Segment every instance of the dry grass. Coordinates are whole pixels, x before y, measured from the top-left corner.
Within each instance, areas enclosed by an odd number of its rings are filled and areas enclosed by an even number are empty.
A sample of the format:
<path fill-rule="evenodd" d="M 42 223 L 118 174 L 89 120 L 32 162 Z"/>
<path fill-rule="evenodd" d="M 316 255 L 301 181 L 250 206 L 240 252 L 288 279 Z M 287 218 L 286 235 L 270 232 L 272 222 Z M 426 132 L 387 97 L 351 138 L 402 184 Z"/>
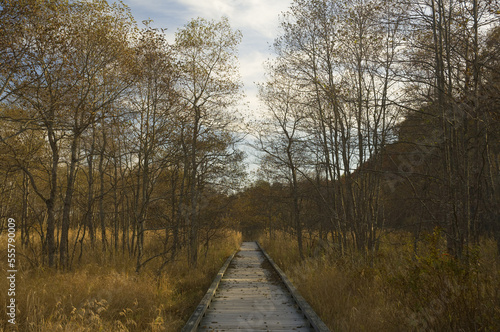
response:
<path fill-rule="evenodd" d="M 17 324 L 17 331 L 179 331 L 201 299 L 216 273 L 228 256 L 240 246 L 241 234 L 232 232 L 227 234 L 226 238 L 213 246 L 205 259 L 202 254 L 197 269 L 189 269 L 186 263 L 185 253 L 181 253 L 177 261 L 169 263 L 160 277 L 156 274 L 155 264 L 147 265 L 140 274 L 135 274 L 135 259 L 127 254 L 102 255 L 99 249 L 86 251 L 80 263 L 76 263 L 71 271 L 64 272 L 41 268 L 31 269 L 25 261 L 17 275 L 17 286 L 16 299 L 18 303 Z M 0 286 L 1 302 L 7 303 L 7 282 L 2 282 Z M 6 315 L 2 314 L 0 321 L 0 329 L 13 328 L 6 321 Z M 6 260 L 5 240 L 1 239 L 1 259 Z M 154 239 L 146 242 L 154 244 Z"/>
<path fill-rule="evenodd" d="M 265 248 L 284 270 L 301 293 L 309 302 L 332 331 L 500 331 L 500 261 L 494 241 L 484 239 L 479 248 L 471 250 L 469 267 L 454 260 L 445 254 L 443 240 L 439 234 L 430 234 L 420 244 L 419 256 L 414 257 L 410 236 L 404 233 L 386 235 L 380 249 L 372 265 L 356 255 L 351 255 L 347 258 L 340 258 L 332 252 L 321 253 L 302 262 L 297 259 L 296 241 L 282 233 L 273 243 L 267 238 L 260 239 Z"/>

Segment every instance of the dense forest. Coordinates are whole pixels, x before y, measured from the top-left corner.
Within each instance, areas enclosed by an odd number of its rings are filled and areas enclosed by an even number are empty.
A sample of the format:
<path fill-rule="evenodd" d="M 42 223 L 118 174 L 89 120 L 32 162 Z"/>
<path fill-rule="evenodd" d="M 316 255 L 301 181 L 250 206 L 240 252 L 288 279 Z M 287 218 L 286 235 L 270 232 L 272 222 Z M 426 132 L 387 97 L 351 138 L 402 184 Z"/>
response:
<path fill-rule="evenodd" d="M 2 121 L 2 217 L 17 216 L 21 242 L 28 247 L 35 237 L 44 245 L 34 258 L 40 264 L 63 269 L 71 267 L 79 244 L 88 239 L 94 245 L 98 237 L 104 251 L 128 251 L 137 257 L 137 272 L 150 257 L 144 254 L 144 233 L 150 230 L 164 230 L 164 251 L 152 254 L 163 259 L 175 259 L 178 247 L 189 246 L 189 263 L 196 266 L 199 241 L 208 242 L 223 225 L 224 198 L 241 172 L 242 154 L 233 147 L 240 138 L 236 132 L 238 119 L 228 111 L 241 94 L 235 51 L 241 36 L 239 32 L 232 31 L 226 18 L 218 22 L 196 19 L 177 32 L 175 45 L 169 45 L 161 31 L 148 27 L 138 28 L 127 8 L 119 4 L 110 5 L 105 2 L 8 1 L 2 5 Z M 70 239 L 70 230 L 77 234 Z"/>
<path fill-rule="evenodd" d="M 417 261 L 431 243 L 440 254 L 433 261 L 444 259 L 460 267 L 460 277 L 473 275 L 486 239 L 500 248 L 500 7 L 497 1 L 475 0 L 294 0 L 280 18 L 280 32 L 272 48 L 274 57 L 265 64 L 267 81 L 259 83 L 259 96 L 263 106 L 253 118 L 243 117 L 236 107 L 243 96 L 237 49 L 243 35 L 224 17 L 219 20 L 193 19 L 175 33 L 175 42 L 168 42 L 163 30 L 153 28 L 148 21 L 139 26 L 125 4 L 100 1 L 0 0 L 0 236 L 6 236 L 9 217 L 16 220 L 20 270 L 28 272 L 39 269 L 53 273 L 72 273 L 88 263 L 86 257 L 96 257 L 97 265 L 122 260 L 127 262 L 120 270 L 158 277 L 174 275 L 172 263 L 185 262 L 185 270 L 176 274 L 180 280 L 192 271 L 201 269 L 211 254 L 219 253 L 221 244 L 237 242 L 240 231 L 246 240 L 260 240 L 272 247 L 286 239 L 296 247 L 297 266 L 326 254 L 333 259 L 359 261 L 374 269 L 391 236 L 406 236 L 412 259 Z M 260 168 L 251 175 L 246 171 L 245 144 L 256 153 Z M 469 316 L 470 329 L 493 330 L 494 326 Z M 500 317 L 498 293 L 491 301 L 491 318 Z M 498 269 L 488 281 L 498 283 Z M 126 309 L 121 322 L 129 322 Z M 436 328 L 429 319 L 424 327 Z M 70 307 L 60 309 L 69 317 Z M 181 323 L 189 311 L 183 309 Z M 137 322 L 136 329 L 147 329 Z"/>
<path fill-rule="evenodd" d="M 261 86 L 261 95 L 269 113 L 259 132 L 257 145 L 264 153 L 264 172 L 276 185 L 266 189 L 288 198 L 288 209 L 279 209 L 288 215 L 280 218 L 295 229 L 300 252 L 303 257 L 301 236 L 304 230 L 319 231 L 320 239 L 330 233 L 342 256 L 350 246 L 367 254 L 375 252 L 381 228 L 404 228 L 416 232 L 441 227 L 446 235 L 449 254 L 461 260 L 470 246 L 478 243 L 480 235 L 489 232 L 499 238 L 499 189 L 498 36 L 498 8 L 486 1 L 426 1 L 413 4 L 399 1 L 297 1 L 283 17 L 282 34 L 274 43 L 277 59 L 269 64 L 269 81 Z M 266 188 L 261 182 L 253 190 Z"/>

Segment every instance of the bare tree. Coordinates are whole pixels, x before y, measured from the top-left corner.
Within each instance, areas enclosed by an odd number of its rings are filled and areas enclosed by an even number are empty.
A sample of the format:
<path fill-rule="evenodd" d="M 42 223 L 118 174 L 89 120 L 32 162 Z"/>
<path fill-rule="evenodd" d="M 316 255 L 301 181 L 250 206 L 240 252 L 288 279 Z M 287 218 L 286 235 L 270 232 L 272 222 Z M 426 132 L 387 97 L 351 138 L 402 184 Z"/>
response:
<path fill-rule="evenodd" d="M 143 263 L 144 247 L 144 235 L 148 213 L 152 200 L 159 198 L 153 196 L 156 186 L 161 175 L 173 163 L 172 158 L 177 148 L 173 143 L 177 125 L 175 113 L 179 111 L 180 106 L 175 85 L 178 77 L 178 72 L 174 65 L 174 58 L 172 49 L 167 43 L 164 37 L 159 31 L 146 26 L 142 31 L 137 49 L 138 64 L 141 70 L 130 101 L 135 114 L 134 125 L 135 129 L 134 138 L 135 143 L 134 154 L 136 158 L 134 185 L 134 213 L 137 241 L 137 259 L 136 270 L 139 271 Z"/>
<path fill-rule="evenodd" d="M 279 70 L 271 74 L 273 79 L 261 87 L 260 96 L 267 108 L 268 114 L 257 134 L 258 144 L 257 149 L 264 152 L 264 156 L 274 167 L 280 171 L 281 175 L 289 184 L 291 200 L 292 224 L 296 231 L 299 253 L 302 259 L 304 258 L 302 235 L 303 229 L 300 213 L 300 202 L 299 181 L 308 164 L 305 144 L 308 135 L 305 130 L 306 117 L 305 108 L 302 99 L 302 95 L 293 82 L 289 82 L 286 77 Z"/>
<path fill-rule="evenodd" d="M 80 2 L 69 4 L 55 2 L 49 6 L 44 3 L 32 3 L 31 11 L 25 13 L 23 32 L 23 38 L 30 46 L 27 51 L 23 51 L 24 44 L 17 45 L 23 50 L 9 48 L 11 54 L 18 52 L 27 52 L 23 58 L 23 66 L 17 66 L 16 79 L 10 80 L 5 95 L 9 97 L 9 101 L 27 110 L 27 116 L 23 121 L 32 128 L 37 128 L 45 133 L 51 153 L 48 194 L 36 181 L 36 177 L 22 164 L 20 165 L 27 175 L 35 192 L 47 205 L 47 248 L 50 267 L 54 265 L 55 244 L 54 233 L 55 221 L 54 210 L 59 183 L 60 164 L 63 160 L 68 163 L 66 189 L 64 197 L 60 249 L 60 266 L 68 266 L 68 235 L 74 186 L 79 160 L 81 136 L 96 119 L 100 112 L 104 112 L 121 93 L 129 83 L 120 68 L 127 56 L 127 32 L 133 23 L 127 12 L 121 12 L 120 8 L 101 3 Z M 10 2 L 5 6 L 16 8 L 16 4 Z M 26 4 L 18 3 L 20 9 Z M 97 19 L 100 23 L 95 25 Z"/>
<path fill-rule="evenodd" d="M 233 138 L 227 134 L 234 119 L 228 112 L 229 108 L 239 99 L 241 86 L 236 59 L 236 49 L 241 39 L 241 33 L 231 29 L 227 18 L 223 18 L 219 21 L 209 21 L 199 18 L 191 21 L 176 33 L 176 48 L 180 63 L 182 75 L 180 81 L 181 93 L 186 106 L 183 113 L 184 123 L 182 137 L 182 145 L 185 151 L 184 170 L 187 194 L 185 221 L 189 229 L 190 248 L 189 261 L 192 266 L 196 266 L 198 249 L 199 207 L 201 196 L 205 180 L 200 172 L 200 166 L 213 156 L 216 161 L 218 154 L 213 155 L 210 146 L 214 140 L 222 144 L 224 152 L 231 147 Z"/>
<path fill-rule="evenodd" d="M 444 227 L 448 242 L 448 252 L 458 258 L 467 258 L 466 252 L 471 244 L 477 243 L 480 226 L 480 215 L 484 202 L 481 190 L 486 162 L 482 156 L 488 155 L 487 127 L 490 120 L 485 118 L 485 113 L 481 110 L 480 93 L 485 67 L 481 59 L 487 33 L 493 26 L 498 25 L 497 3 L 472 0 L 456 1 L 433 0 L 420 2 L 411 6 L 411 48 L 409 52 L 411 59 L 408 75 L 410 79 L 417 83 L 413 85 L 417 97 L 426 107 L 426 111 L 439 120 L 434 134 L 441 160 L 439 181 L 443 190 L 436 197 L 444 213 L 436 211 L 433 217 L 444 221 L 439 224 Z"/>
<path fill-rule="evenodd" d="M 290 9 L 284 16 L 282 24 L 283 33 L 276 41 L 275 45 L 280 71 L 302 94 L 300 103 L 308 123 L 309 149 L 315 160 L 316 176 L 304 173 L 309 182 L 314 185 L 319 196 L 328 210 L 328 216 L 331 226 L 335 228 L 341 253 L 344 249 L 349 231 L 356 248 L 365 252 L 374 250 L 377 238 L 377 228 L 380 224 L 380 200 L 381 164 L 374 159 L 388 141 L 397 118 L 398 108 L 394 106 L 396 61 L 395 56 L 401 22 L 397 15 L 402 9 L 391 3 L 357 1 L 353 2 L 313 1 L 295 1 Z"/>

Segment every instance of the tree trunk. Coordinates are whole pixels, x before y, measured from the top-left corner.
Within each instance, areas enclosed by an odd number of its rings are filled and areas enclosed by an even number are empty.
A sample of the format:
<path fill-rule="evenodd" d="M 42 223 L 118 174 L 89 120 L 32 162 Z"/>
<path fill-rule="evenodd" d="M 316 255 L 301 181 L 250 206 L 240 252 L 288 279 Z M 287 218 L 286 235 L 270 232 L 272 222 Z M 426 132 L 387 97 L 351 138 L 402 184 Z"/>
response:
<path fill-rule="evenodd" d="M 191 198 L 189 215 L 190 231 L 190 236 L 189 265 L 193 268 L 195 268 L 197 264 L 198 252 L 198 196 L 197 188 L 198 172 L 198 165 L 196 156 L 200 122 L 201 116 L 201 111 L 199 107 L 195 105 L 193 110 L 195 111 L 194 117 L 191 152 L 190 160 L 191 166 L 190 191 L 190 200 Z"/>
<path fill-rule="evenodd" d="M 105 252 L 107 248 L 106 226 L 105 223 L 104 200 L 105 192 L 104 187 L 105 189 L 104 172 L 105 174 L 104 165 L 104 158 L 106 146 L 106 136 L 104 126 L 105 124 L 103 120 L 101 129 L 102 131 L 102 138 L 103 140 L 100 153 L 99 160 L 99 167 L 98 165 L 100 180 L 100 184 L 99 207 L 99 217 L 100 221 L 101 231 L 102 251 Z"/>
<path fill-rule="evenodd" d="M 22 203 L 21 226 L 21 242 L 23 246 L 27 246 L 29 243 L 29 236 L 28 215 L 28 211 L 29 189 L 29 180 L 27 174 L 23 173 L 22 190 Z"/>
<path fill-rule="evenodd" d="M 69 169 L 69 173 L 67 179 L 67 185 L 66 192 L 64 200 L 62 222 L 61 228 L 60 251 L 60 263 L 62 268 L 66 268 L 68 265 L 69 241 L 70 216 L 72 204 L 72 200 L 74 191 L 74 185 L 76 174 L 76 168 L 78 161 L 79 133 L 75 133 L 72 141 L 71 148 L 71 157 Z"/>
<path fill-rule="evenodd" d="M 95 130 L 92 138 L 92 144 L 87 158 L 88 162 L 88 188 L 87 205 L 86 222 L 86 227 L 88 227 L 88 231 L 90 235 L 92 249 L 95 245 L 95 235 L 93 221 L 93 210 L 94 194 L 94 190 L 93 157 L 95 146 Z M 83 233 L 86 234 L 86 228 Z"/>
<path fill-rule="evenodd" d="M 49 267 L 54 267 L 55 263 L 55 251 L 56 253 L 54 230 L 55 232 L 55 201 L 58 189 L 57 184 L 58 169 L 59 157 L 59 153 L 56 140 L 55 140 L 53 132 L 49 129 L 48 135 L 49 143 L 51 148 L 52 156 L 52 165 L 50 177 L 50 191 L 49 198 L 45 201 L 47 210 L 47 234 L 46 232 L 47 250 Z"/>

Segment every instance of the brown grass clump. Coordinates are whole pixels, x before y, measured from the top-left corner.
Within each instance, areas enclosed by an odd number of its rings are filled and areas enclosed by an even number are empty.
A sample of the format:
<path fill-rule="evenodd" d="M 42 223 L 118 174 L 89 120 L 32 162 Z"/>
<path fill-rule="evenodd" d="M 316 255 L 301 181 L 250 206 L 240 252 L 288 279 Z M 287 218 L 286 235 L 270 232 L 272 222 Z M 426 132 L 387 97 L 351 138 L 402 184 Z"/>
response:
<path fill-rule="evenodd" d="M 228 256 L 240 246 L 241 238 L 240 233 L 228 232 L 225 240 L 213 245 L 207 256 L 201 255 L 197 269 L 191 269 L 187 266 L 185 253 L 181 253 L 178 260 L 169 263 L 159 277 L 154 264 L 147 265 L 140 274 L 135 273 L 135 258 L 125 254 L 114 254 L 104 259 L 98 251 L 90 253 L 70 271 L 59 271 L 43 268 L 24 268 L 17 273 L 16 299 L 18 306 L 16 329 L 7 323 L 5 312 L 0 320 L 0 328 L 21 331 L 179 331 L 205 293 L 216 273 Z M 0 296 L 3 304 L 7 301 L 7 283 L 2 282 L 0 286 Z M 2 248 L 2 253 L 7 252 Z"/>
<path fill-rule="evenodd" d="M 500 260 L 494 241 L 485 239 L 478 248 L 471 248 L 467 263 L 459 262 L 447 255 L 444 249 L 444 239 L 437 230 L 425 238 L 419 245 L 419 251 L 415 256 L 410 236 L 403 233 L 385 235 L 378 252 L 371 262 L 353 253 L 341 258 L 332 251 L 323 252 L 309 257 L 302 263 L 294 253 L 297 251 L 296 242 L 283 233 L 272 242 L 267 238 L 262 238 L 263 246 L 283 269 L 304 297 L 311 305 L 332 331 L 500 331 Z"/>

